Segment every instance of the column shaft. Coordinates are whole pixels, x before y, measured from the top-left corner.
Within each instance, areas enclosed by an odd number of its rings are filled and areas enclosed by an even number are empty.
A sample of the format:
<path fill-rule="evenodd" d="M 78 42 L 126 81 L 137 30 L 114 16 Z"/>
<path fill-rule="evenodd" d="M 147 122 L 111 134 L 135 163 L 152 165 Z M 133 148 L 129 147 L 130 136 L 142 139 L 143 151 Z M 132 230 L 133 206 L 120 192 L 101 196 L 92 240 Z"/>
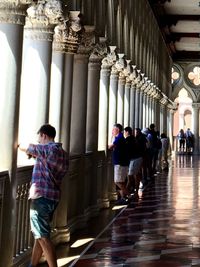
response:
<path fill-rule="evenodd" d="M 135 87 L 133 86 L 131 86 L 130 93 L 130 127 L 134 128 L 135 126 Z"/>
<path fill-rule="evenodd" d="M 120 123 L 122 126 L 124 123 L 124 95 L 125 81 L 120 79 L 119 80 L 118 86 L 117 101 L 117 123 Z"/>
<path fill-rule="evenodd" d="M 194 139 L 194 153 L 197 154 L 199 153 L 199 108 L 198 106 L 194 106 L 193 104 L 193 123 Z"/>
<path fill-rule="evenodd" d="M 124 127 L 129 126 L 130 124 L 130 89 L 131 91 L 130 87 L 131 87 L 130 83 L 126 83 L 125 87 L 124 100 Z"/>
<path fill-rule="evenodd" d="M 112 132 L 113 125 L 117 122 L 117 97 L 118 85 L 118 81 L 119 75 L 118 77 L 118 72 L 111 72 L 110 80 L 109 93 L 109 105 L 108 122 L 108 143 L 110 143 L 111 142 Z"/>
<path fill-rule="evenodd" d="M 70 152 L 74 154 L 80 154 L 85 153 L 86 137 L 86 118 L 87 96 L 87 89 L 88 67 L 88 56 L 86 55 L 78 54 L 74 56 L 74 58 L 73 79 L 72 94 L 72 99 L 71 118 L 70 141 Z"/>
<path fill-rule="evenodd" d="M 139 96 L 139 128 L 142 128 L 143 124 L 143 93 L 144 92 L 140 91 Z"/>
<path fill-rule="evenodd" d="M 99 109 L 99 118 L 98 135 L 99 139 L 98 140 L 98 150 L 103 150 L 107 151 L 108 137 L 108 96 L 110 77 L 110 69 L 108 68 L 103 68 L 102 70 L 101 68 L 100 79 L 100 90 Z"/>
<path fill-rule="evenodd" d="M 1 214 L 2 218 L 3 231 L 1 231 L 0 250 L 0 266 L 7 267 L 12 266 L 13 254 L 13 245 L 16 220 L 16 211 L 15 207 L 16 203 L 16 174 L 17 152 L 18 121 L 19 111 L 19 103 L 20 81 L 21 74 L 22 54 L 23 33 L 23 29 L 25 14 L 22 17 L 22 10 L 18 10 L 17 5 L 13 5 L 13 11 L 11 7 L 12 5 L 10 2 L 8 10 L 5 3 L 5 10 L 3 3 L 1 3 L 0 14 L 0 54 L 1 64 L 0 79 L 1 83 L 0 112 L 1 142 L 0 143 L 0 170 L 3 171 L 8 170 L 8 176 L 4 185 L 4 191 L 2 188 L 2 192 L 4 195 L 4 200 L 2 204 Z M 15 20 L 17 16 L 19 20 Z M 10 23 L 7 23 L 8 19 Z M 26 131 L 27 128 L 23 129 Z"/>
<path fill-rule="evenodd" d="M 50 98 L 49 119 L 49 123 L 55 127 L 56 129 L 56 141 L 60 141 L 61 133 L 60 135 L 61 125 L 61 113 L 62 99 L 63 85 L 64 69 L 64 60 L 65 54 L 63 53 L 57 52 L 53 52 L 52 59 L 51 69 L 50 92 Z"/>
<path fill-rule="evenodd" d="M 101 64 L 100 60 L 94 62 L 90 60 L 88 68 L 88 82 L 87 103 L 87 110 L 86 131 L 86 151 L 97 151 L 98 145 L 98 122 L 99 102 L 99 88 L 100 70 Z"/>
<path fill-rule="evenodd" d="M 30 30 L 24 40 L 23 53 L 22 78 L 20 100 L 20 109 L 19 132 L 19 140 L 27 142 L 34 142 L 37 140 L 36 134 L 38 130 L 41 125 L 48 122 L 49 108 L 50 81 L 51 62 L 52 54 L 52 42 L 48 40 L 48 38 L 39 40 L 35 39 L 34 34 L 34 30 Z M 30 112 L 30 108 L 34 110 L 34 112 Z M 43 34 L 41 31 L 37 34 Z M 23 130 L 26 128 L 26 131 Z"/>
<path fill-rule="evenodd" d="M 67 151 L 69 152 L 70 142 L 70 137 L 71 117 L 71 113 L 72 95 L 72 91 L 73 73 L 74 55 L 72 54 L 65 54 L 64 71 L 64 75 L 62 99 L 62 103 L 61 114 L 62 114 L 61 121 L 62 119 L 61 128 L 61 140 L 63 144 L 63 148 Z"/>
<path fill-rule="evenodd" d="M 139 91 L 140 90 L 136 89 L 135 100 L 135 128 L 139 127 Z"/>

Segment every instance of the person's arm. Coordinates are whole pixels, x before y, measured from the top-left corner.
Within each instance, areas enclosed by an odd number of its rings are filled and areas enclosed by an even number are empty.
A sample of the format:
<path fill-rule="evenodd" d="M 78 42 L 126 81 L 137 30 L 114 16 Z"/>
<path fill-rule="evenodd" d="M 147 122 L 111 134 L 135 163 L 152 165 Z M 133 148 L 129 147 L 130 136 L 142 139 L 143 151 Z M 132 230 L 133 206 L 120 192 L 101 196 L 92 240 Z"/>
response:
<path fill-rule="evenodd" d="M 34 159 L 36 156 L 35 154 L 34 151 L 31 151 L 31 148 L 35 145 L 31 144 L 27 145 L 19 144 L 18 147 L 19 150 L 26 153 L 27 154 L 29 159 L 33 157 Z"/>
<path fill-rule="evenodd" d="M 27 153 L 27 151 L 28 147 L 20 144 L 18 144 L 18 149 L 23 152 Z"/>

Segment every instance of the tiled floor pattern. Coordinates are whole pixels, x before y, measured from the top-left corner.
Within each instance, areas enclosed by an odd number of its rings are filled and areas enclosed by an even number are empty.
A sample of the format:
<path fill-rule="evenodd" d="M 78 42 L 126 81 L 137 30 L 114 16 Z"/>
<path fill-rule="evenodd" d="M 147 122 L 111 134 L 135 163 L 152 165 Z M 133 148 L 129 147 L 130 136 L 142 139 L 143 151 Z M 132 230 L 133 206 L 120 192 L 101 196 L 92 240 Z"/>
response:
<path fill-rule="evenodd" d="M 134 201 L 127 207 L 123 209 L 113 221 L 98 238 L 89 245 L 79 259 L 73 262 L 68 266 L 85 267 L 101 267 L 106 266 L 110 267 L 114 266 L 118 267 L 122 266 L 145 267 L 177 267 L 200 266 L 200 209 L 199 174 L 200 170 L 198 157 L 184 155 L 180 155 L 172 162 L 172 166 L 168 173 L 162 173 L 157 176 L 154 183 L 147 189 L 139 199 Z"/>

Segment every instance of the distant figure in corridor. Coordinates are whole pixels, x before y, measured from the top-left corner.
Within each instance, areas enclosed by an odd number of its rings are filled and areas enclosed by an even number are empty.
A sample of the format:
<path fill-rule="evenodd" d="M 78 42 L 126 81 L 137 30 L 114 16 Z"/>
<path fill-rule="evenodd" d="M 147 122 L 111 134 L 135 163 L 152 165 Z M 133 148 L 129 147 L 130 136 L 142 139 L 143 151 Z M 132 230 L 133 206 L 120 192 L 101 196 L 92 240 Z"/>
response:
<path fill-rule="evenodd" d="M 127 154 L 125 139 L 122 133 L 123 129 L 122 125 L 117 123 L 113 126 L 112 135 L 112 139 L 111 144 L 109 144 L 108 148 L 112 150 L 112 156 L 114 168 L 114 181 L 117 187 L 119 188 L 120 198 L 117 203 L 118 204 L 122 205 L 127 203 L 126 197 L 129 193 L 126 187 L 126 180 L 128 173 L 128 168 L 129 164 L 128 153 Z"/>
<path fill-rule="evenodd" d="M 180 130 L 177 136 L 178 137 L 179 145 L 179 150 L 180 152 L 184 152 L 185 150 L 185 145 L 186 139 L 185 134 L 183 129 L 180 129 Z"/>
<path fill-rule="evenodd" d="M 31 199 L 30 212 L 31 230 L 33 233 L 35 241 L 32 253 L 31 263 L 30 263 L 29 267 L 36 267 L 39 263 L 40 257 L 44 254 L 49 267 L 57 267 L 56 255 L 54 247 L 50 239 L 50 224 L 55 210 L 58 204 L 60 197 L 61 182 L 68 169 L 68 155 L 63 149 L 61 143 L 56 143 L 54 139 L 56 135 L 56 131 L 54 127 L 48 124 L 45 124 L 39 129 L 38 134 L 39 135 L 38 140 L 39 144 L 30 144 L 27 148 L 19 145 L 19 149 L 28 155 L 35 158 L 35 162 L 32 175 L 31 184 L 29 195 L 29 199 Z"/>
<path fill-rule="evenodd" d="M 191 153 L 193 151 L 194 143 L 194 136 L 190 129 L 191 128 L 188 128 L 185 133 L 186 141 L 186 151 L 187 153 Z"/>

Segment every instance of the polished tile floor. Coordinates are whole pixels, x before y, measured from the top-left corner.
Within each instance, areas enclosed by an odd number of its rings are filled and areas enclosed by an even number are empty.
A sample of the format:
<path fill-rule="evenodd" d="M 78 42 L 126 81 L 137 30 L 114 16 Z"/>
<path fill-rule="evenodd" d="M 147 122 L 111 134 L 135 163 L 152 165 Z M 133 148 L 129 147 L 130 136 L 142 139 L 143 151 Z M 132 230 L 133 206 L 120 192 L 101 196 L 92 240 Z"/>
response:
<path fill-rule="evenodd" d="M 130 205 L 123 207 L 117 211 L 113 211 L 107 215 L 108 220 L 101 224 L 101 219 L 104 217 L 99 218 L 98 231 L 90 232 L 86 228 L 82 233 L 82 237 L 93 237 L 94 239 L 82 247 L 69 249 L 66 259 L 76 255 L 79 257 L 65 264 L 60 259 L 59 266 L 94 267 L 101 267 L 105 266 L 110 267 L 114 266 L 118 267 L 122 266 L 139 267 L 179 267 L 200 266 L 200 183 L 199 179 L 200 171 L 200 161 L 198 156 L 186 155 L 178 155 L 172 160 L 169 172 L 164 172 L 157 175 L 155 179 L 155 183 L 151 184 L 144 192 L 140 192 L 140 199 L 130 202 Z"/>

